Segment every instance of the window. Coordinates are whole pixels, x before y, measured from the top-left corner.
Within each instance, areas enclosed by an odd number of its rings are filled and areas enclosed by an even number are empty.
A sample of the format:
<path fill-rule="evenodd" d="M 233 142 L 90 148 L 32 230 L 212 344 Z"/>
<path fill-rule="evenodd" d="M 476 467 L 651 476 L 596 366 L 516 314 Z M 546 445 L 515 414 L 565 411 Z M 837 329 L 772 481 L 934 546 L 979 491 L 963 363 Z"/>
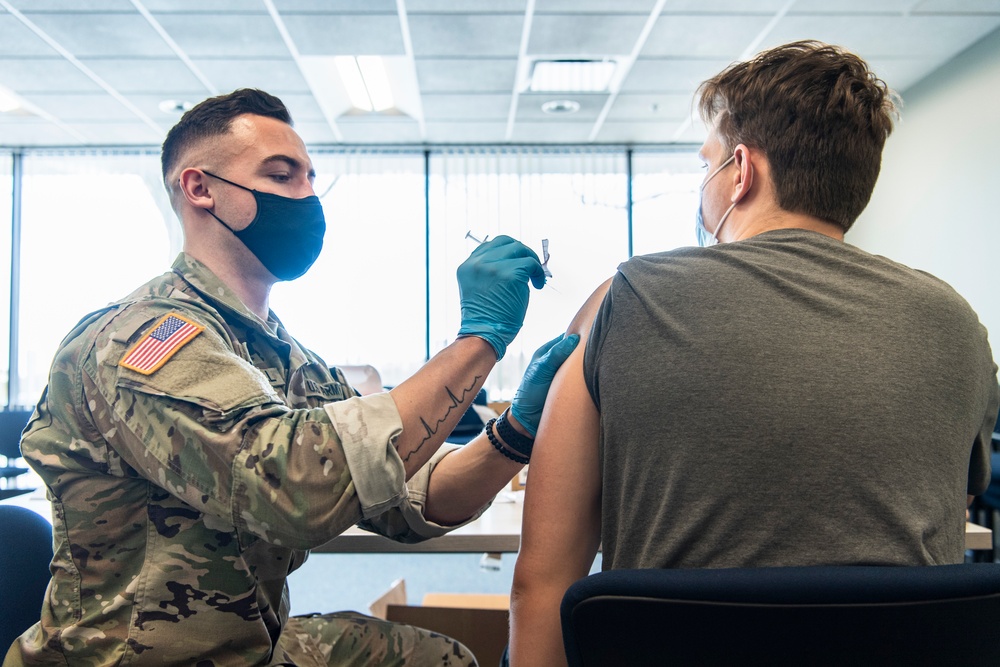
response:
<path fill-rule="evenodd" d="M 119 299 L 169 267 L 180 246 L 179 224 L 168 210 L 167 197 L 160 178 L 157 153 L 82 153 L 62 151 L 33 153 L 24 155 L 19 309 L 18 390 L 12 402 L 19 405 L 35 405 L 46 383 L 49 367 L 60 341 L 86 313 Z"/>
<path fill-rule="evenodd" d="M 480 240 L 506 234 L 523 241 L 542 257 L 542 240 L 547 239 L 553 276 L 542 290 L 532 289 L 525 325 L 486 384 L 491 400 L 510 400 L 536 347 L 563 332 L 585 299 L 629 257 L 630 234 L 633 254 L 656 252 L 695 243 L 694 220 L 703 173 L 694 150 L 638 150 L 632 153 L 632 227 L 630 231 L 628 192 L 629 152 L 611 148 L 528 148 L 506 147 L 434 150 L 315 150 L 310 153 L 318 174 L 315 188 L 325 207 L 328 229 L 323 252 L 310 272 L 294 282 L 275 285 L 270 304 L 295 337 L 331 364 L 370 364 L 378 368 L 386 385 L 397 385 L 418 370 L 426 359 L 454 340 L 461 324 L 456 271 Z M 45 383 L 53 354 L 63 336 L 87 313 L 118 299 L 167 268 L 182 246 L 181 232 L 161 183 L 157 151 L 82 151 L 34 150 L 23 155 L 18 368 L 11 404 L 35 404 Z M 0 308 L 9 312 L 12 158 L 0 153 Z M 9 330 L 0 330 L 0 374 L 7 379 Z"/>
<path fill-rule="evenodd" d="M 385 385 L 394 386 L 413 374 L 425 362 L 426 303 L 424 153 L 393 153 L 373 152 L 327 153 L 313 151 L 311 155 L 317 174 L 315 189 L 323 202 L 327 225 L 323 251 L 313 268 L 304 277 L 289 283 L 278 283 L 272 290 L 271 307 L 295 338 L 333 365 L 369 364 L 378 369 Z"/>
<path fill-rule="evenodd" d="M 12 170 L 13 164 L 13 154 L 0 152 L 0 305 L 1 321 L 9 321 L 11 286 L 11 264 L 13 184 Z M 9 390 L 9 372 L 10 332 L 9 327 L 0 327 L 0 400 L 4 406 L 8 404 Z"/>
<path fill-rule="evenodd" d="M 480 150 L 468 149 L 431 155 L 430 188 L 430 311 L 432 355 L 454 339 L 460 327 L 460 307 L 455 271 L 481 240 L 505 234 L 522 241 L 542 257 L 542 240 L 548 238 L 552 278 L 543 290 L 531 290 L 529 307 L 523 328 L 487 381 L 487 390 L 492 400 L 510 400 L 535 349 L 555 336 L 563 333 L 580 306 L 599 284 L 611 276 L 628 255 L 626 154 L 620 150 Z"/>
<path fill-rule="evenodd" d="M 665 251 L 684 246 L 697 244 L 695 225 L 701 184 L 706 175 L 694 150 L 680 152 L 635 152 L 632 157 L 633 189 L 633 253 L 637 255 Z"/>

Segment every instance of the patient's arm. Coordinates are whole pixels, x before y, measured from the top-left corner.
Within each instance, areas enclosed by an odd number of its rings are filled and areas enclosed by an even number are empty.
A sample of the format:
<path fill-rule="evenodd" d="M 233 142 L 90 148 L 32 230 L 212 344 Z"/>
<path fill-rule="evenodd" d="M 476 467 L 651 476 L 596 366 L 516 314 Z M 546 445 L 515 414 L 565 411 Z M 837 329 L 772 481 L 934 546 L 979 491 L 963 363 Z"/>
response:
<path fill-rule="evenodd" d="M 610 280 L 599 287 L 577 314 L 566 333 L 580 333 L 581 341 L 573 354 L 558 371 L 547 399 L 531 458 L 525 497 L 521 546 L 515 567 L 511 603 L 511 664 L 515 667 L 534 665 L 551 666 L 565 664 L 559 613 L 561 599 L 569 585 L 588 574 L 600 543 L 601 507 L 601 477 L 599 463 L 599 415 L 584 382 L 583 361 L 586 337 L 602 300 L 610 284 Z"/>

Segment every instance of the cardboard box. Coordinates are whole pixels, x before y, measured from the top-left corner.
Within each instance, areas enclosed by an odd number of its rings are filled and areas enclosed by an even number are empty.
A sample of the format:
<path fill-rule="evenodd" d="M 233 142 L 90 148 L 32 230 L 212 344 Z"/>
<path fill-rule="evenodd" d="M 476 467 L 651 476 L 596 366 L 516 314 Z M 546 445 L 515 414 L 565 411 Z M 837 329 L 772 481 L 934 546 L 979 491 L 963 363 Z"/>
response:
<path fill-rule="evenodd" d="M 508 641 L 509 615 L 509 595 L 442 593 L 427 593 L 421 606 L 388 604 L 386 614 L 387 620 L 409 624 L 444 634 L 460 641 L 475 655 L 479 663 L 485 666 L 498 665 Z"/>

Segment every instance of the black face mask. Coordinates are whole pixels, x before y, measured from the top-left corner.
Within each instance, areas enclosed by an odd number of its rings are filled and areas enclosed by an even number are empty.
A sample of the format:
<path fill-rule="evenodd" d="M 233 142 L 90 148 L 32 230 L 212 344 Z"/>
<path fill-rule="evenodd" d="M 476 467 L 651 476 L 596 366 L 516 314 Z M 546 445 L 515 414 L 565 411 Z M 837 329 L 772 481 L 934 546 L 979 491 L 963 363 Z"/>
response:
<path fill-rule="evenodd" d="M 209 213 L 236 236 L 261 262 L 267 270 L 280 280 L 292 280 L 305 274 L 320 254 L 326 229 L 324 212 L 318 197 L 314 195 L 298 199 L 289 198 L 248 188 L 206 171 L 202 170 L 207 175 L 252 193 L 255 199 L 257 208 L 256 216 L 246 228 L 236 231 L 211 211 Z"/>

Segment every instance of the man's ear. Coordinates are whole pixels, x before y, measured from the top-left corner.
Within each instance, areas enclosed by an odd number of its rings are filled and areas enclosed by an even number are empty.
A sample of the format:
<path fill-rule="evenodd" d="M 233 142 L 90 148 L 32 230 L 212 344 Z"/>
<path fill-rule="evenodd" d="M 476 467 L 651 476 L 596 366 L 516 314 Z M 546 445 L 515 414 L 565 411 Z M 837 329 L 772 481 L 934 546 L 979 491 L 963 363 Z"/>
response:
<path fill-rule="evenodd" d="M 202 171 L 192 168 L 185 168 L 180 174 L 178 178 L 179 186 L 181 192 L 188 203 L 193 207 L 205 209 L 211 209 L 214 205 L 214 199 L 207 185 L 207 177 Z"/>
<path fill-rule="evenodd" d="M 737 175 L 735 176 L 733 185 L 734 189 L 731 198 L 732 203 L 737 203 L 743 199 L 753 186 L 755 174 L 750 150 L 745 144 L 738 144 L 734 150 L 734 162 L 738 169 Z"/>

